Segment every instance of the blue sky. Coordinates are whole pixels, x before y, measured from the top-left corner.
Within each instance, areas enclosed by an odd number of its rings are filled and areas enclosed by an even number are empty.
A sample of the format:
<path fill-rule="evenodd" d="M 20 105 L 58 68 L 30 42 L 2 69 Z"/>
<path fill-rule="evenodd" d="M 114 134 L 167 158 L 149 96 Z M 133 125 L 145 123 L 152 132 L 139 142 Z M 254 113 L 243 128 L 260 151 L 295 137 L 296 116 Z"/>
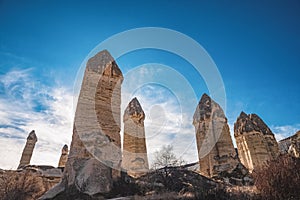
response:
<path fill-rule="evenodd" d="M 19 150 L 23 148 L 24 139 L 31 129 L 39 129 L 41 140 L 33 159 L 37 163 L 55 163 L 61 147 L 70 141 L 72 122 L 72 90 L 78 69 L 88 53 L 102 41 L 113 35 L 129 29 L 144 27 L 163 27 L 178 31 L 192 38 L 204 47 L 216 64 L 223 79 L 227 97 L 227 108 L 226 113 L 231 127 L 242 110 L 248 113 L 258 113 L 279 138 L 290 135 L 300 128 L 300 106 L 298 105 L 300 96 L 299 77 L 300 67 L 300 1 L 171 1 L 119 1 L 28 1 L 2 0 L 0 6 L 0 132 L 1 143 L 12 144 L 17 147 L 13 156 L 9 156 L 0 168 L 8 168 L 16 166 L 19 159 Z M 158 50 L 149 49 L 129 53 L 116 60 L 122 71 L 126 73 L 136 66 L 146 63 L 159 63 L 172 67 L 181 73 L 192 86 L 198 99 L 207 89 L 202 78 L 196 76 L 189 63 L 175 55 Z M 145 100 L 146 94 L 137 90 L 136 95 L 141 99 L 143 108 L 158 103 Z M 192 111 L 197 105 L 191 105 L 186 121 L 191 120 Z M 44 151 L 50 158 L 44 161 L 38 160 Z M 170 93 L 161 88 L 166 101 L 170 98 Z M 49 138 L 63 135 L 63 139 L 50 142 Z M 170 110 L 177 106 L 173 101 L 169 101 Z M 161 144 L 149 142 L 151 147 L 156 148 Z M 177 121 L 166 121 L 170 126 Z M 186 129 L 194 134 L 191 126 Z M 0 152 L 5 155 L 4 146 Z M 170 115 L 177 115 L 175 110 Z M 151 72 L 147 72 L 150 77 Z"/>

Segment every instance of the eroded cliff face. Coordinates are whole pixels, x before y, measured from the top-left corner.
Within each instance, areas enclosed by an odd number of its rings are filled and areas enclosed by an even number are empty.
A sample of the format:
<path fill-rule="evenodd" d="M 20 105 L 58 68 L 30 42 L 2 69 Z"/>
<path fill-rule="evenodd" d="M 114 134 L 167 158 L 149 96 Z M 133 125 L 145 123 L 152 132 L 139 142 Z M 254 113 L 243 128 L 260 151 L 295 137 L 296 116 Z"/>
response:
<path fill-rule="evenodd" d="M 300 156 L 300 131 L 297 131 L 295 134 L 278 142 L 279 146 L 279 150 L 281 154 L 286 154 L 288 153 L 293 156 L 299 158 Z"/>
<path fill-rule="evenodd" d="M 120 177 L 121 155 L 120 126 L 121 85 L 123 78 L 122 73 L 114 60 L 111 56 L 108 51 L 105 50 L 100 52 L 88 60 L 83 79 L 77 105 L 74 122 L 73 135 L 68 160 L 65 167 L 63 178 L 61 183 L 53 188 L 44 195 L 41 199 L 49 199 L 53 198 L 60 193 L 66 192 L 71 188 L 91 196 L 98 194 L 109 192 L 112 188 L 112 180 Z"/>
<path fill-rule="evenodd" d="M 231 173 L 237 166 L 239 162 L 236 152 L 234 148 L 230 134 L 229 127 L 227 123 L 227 119 L 221 107 L 208 96 L 209 95 L 204 94 L 201 99 L 196 109 L 193 120 L 193 123 L 195 127 L 199 160 L 200 166 L 200 173 L 208 177 L 212 177 L 220 175 L 220 173 L 225 172 Z"/>
<path fill-rule="evenodd" d="M 123 122 L 124 120 L 124 133 L 123 152 L 122 167 L 126 170 L 128 174 L 135 177 L 140 176 L 146 173 L 149 169 L 147 154 L 146 140 L 145 135 L 144 123 L 145 115 L 143 110 L 138 100 L 134 97 L 128 105 L 124 113 Z"/>
<path fill-rule="evenodd" d="M 247 167 L 251 172 L 256 167 L 263 165 L 267 161 L 273 159 L 277 157 L 279 153 L 278 144 L 272 132 L 269 128 L 263 121 L 260 117 L 255 114 L 251 114 L 247 115 L 246 113 L 242 112 L 234 125 L 234 134 L 238 150 L 239 157 L 243 165 Z"/>
<path fill-rule="evenodd" d="M 299 131 L 294 135 L 292 136 L 291 140 L 291 144 L 288 151 L 289 154 L 297 158 L 299 158 L 300 156 L 300 131 Z"/>

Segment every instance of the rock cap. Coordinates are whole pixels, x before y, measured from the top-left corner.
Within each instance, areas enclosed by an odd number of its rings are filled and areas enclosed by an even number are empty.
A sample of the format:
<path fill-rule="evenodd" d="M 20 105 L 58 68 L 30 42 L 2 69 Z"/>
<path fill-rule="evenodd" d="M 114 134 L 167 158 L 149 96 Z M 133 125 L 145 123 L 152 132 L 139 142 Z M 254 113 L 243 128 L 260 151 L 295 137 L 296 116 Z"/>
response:
<path fill-rule="evenodd" d="M 214 115 L 223 118 L 227 121 L 227 118 L 226 118 L 223 110 L 218 103 L 211 99 L 212 98 L 205 93 L 204 93 L 201 98 L 198 104 L 195 112 L 193 118 L 193 123 L 195 124 L 198 122 L 202 121 L 207 118 L 213 117 L 212 114 L 214 111 Z"/>
<path fill-rule="evenodd" d="M 129 103 L 126 109 L 125 110 L 123 120 L 124 118 L 124 121 L 128 120 L 128 118 L 138 118 L 140 120 L 144 120 L 145 118 L 145 114 L 137 98 L 135 96 Z"/>
<path fill-rule="evenodd" d="M 124 77 L 123 76 L 122 73 L 120 69 L 116 63 L 114 59 L 108 51 L 109 50 L 102 50 L 88 60 L 86 69 L 89 70 L 94 71 L 98 73 L 105 73 L 103 72 L 108 71 L 112 74 L 111 75 Z"/>
<path fill-rule="evenodd" d="M 242 111 L 240 115 L 237 119 L 236 123 L 234 125 L 234 131 L 236 136 L 245 132 L 250 132 L 255 131 L 260 132 L 265 135 L 273 135 L 272 131 L 270 129 L 260 117 L 256 114 L 248 114 L 248 115 L 244 112 Z"/>
<path fill-rule="evenodd" d="M 37 137 L 35 133 L 35 130 L 32 130 L 29 134 L 27 138 L 27 140 L 30 140 L 37 141 Z"/>

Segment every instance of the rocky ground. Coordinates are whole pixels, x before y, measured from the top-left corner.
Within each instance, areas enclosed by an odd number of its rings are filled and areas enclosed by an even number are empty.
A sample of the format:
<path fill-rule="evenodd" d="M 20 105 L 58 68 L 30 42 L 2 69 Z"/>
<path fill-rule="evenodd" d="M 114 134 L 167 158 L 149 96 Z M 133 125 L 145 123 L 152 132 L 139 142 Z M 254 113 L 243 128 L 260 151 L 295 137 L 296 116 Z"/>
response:
<path fill-rule="evenodd" d="M 56 177 L 52 176 L 51 178 L 47 178 L 47 174 L 43 173 L 44 172 L 37 168 L 32 167 L 28 169 L 18 170 L 0 170 L 0 200 L 33 200 L 37 199 L 52 187 L 60 181 L 60 177 Z"/>
<path fill-rule="evenodd" d="M 280 156 L 277 160 L 271 161 L 269 165 L 252 173 L 255 181 L 255 186 L 250 182 L 245 185 L 241 185 L 239 181 L 237 186 L 230 182 L 230 175 L 222 179 L 216 177 L 213 179 L 205 177 L 195 172 L 183 167 L 171 167 L 154 170 L 138 178 L 133 178 L 124 173 L 119 181 L 114 181 L 112 189 L 109 193 L 104 193 L 91 196 L 85 194 L 74 187 L 69 187 L 51 199 L 58 200 L 97 200 L 106 199 L 123 200 L 128 199 L 139 200 L 144 199 L 148 200 L 167 199 L 185 199 L 189 200 L 193 199 L 224 200 L 237 200 L 241 199 L 250 200 L 284 200 L 288 199 L 299 200 L 299 195 L 300 159 L 286 155 Z M 30 200 L 37 199 L 53 185 L 49 179 L 45 179 L 46 173 L 41 174 L 41 167 L 37 170 L 33 167 L 17 171 L 9 170 L 0 170 L 0 200 Z M 42 169 L 42 173 L 54 169 Z M 237 174 L 231 174 L 232 176 Z"/>
<path fill-rule="evenodd" d="M 225 183 L 221 181 L 216 181 L 207 178 L 195 172 L 179 167 L 168 167 L 152 171 L 145 175 L 135 179 L 125 174 L 122 175 L 122 181 L 114 182 L 113 189 L 110 193 L 97 195 L 92 197 L 85 195 L 73 188 L 69 188 L 69 190 L 62 193 L 55 197 L 56 200 L 71 199 L 85 199 L 89 200 L 100 199 L 116 199 L 114 200 L 123 199 L 165 199 L 221 199 L 256 199 L 256 190 L 254 186 L 235 186 L 229 183 Z"/>

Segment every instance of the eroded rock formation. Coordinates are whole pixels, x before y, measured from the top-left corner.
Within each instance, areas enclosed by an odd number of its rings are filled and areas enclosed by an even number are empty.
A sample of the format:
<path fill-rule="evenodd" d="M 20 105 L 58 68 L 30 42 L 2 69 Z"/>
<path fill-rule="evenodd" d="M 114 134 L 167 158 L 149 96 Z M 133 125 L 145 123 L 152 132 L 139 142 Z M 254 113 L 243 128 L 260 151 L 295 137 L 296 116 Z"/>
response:
<path fill-rule="evenodd" d="M 32 130 L 29 134 L 27 138 L 27 140 L 25 146 L 23 150 L 22 156 L 19 164 L 18 169 L 26 166 L 30 164 L 30 162 L 35 145 L 37 141 L 37 138 L 34 130 Z"/>
<path fill-rule="evenodd" d="M 263 165 L 267 161 L 275 158 L 279 155 L 278 145 L 273 133 L 260 117 L 255 114 L 251 114 L 247 115 L 246 113 L 242 112 L 234 125 L 234 135 L 235 137 L 240 159 L 243 165 L 245 165 L 251 172 L 255 167 Z"/>
<path fill-rule="evenodd" d="M 51 199 L 61 193 L 75 191 L 91 196 L 98 194 L 108 193 L 112 187 L 112 180 L 120 176 L 121 154 L 120 125 L 121 85 L 123 79 L 122 73 L 114 60 L 111 56 L 108 51 L 105 50 L 100 52 L 88 60 L 84 75 L 76 110 L 72 140 L 70 151 L 64 172 L 64 175 L 61 183 L 53 188 L 44 195 L 41 199 Z"/>
<path fill-rule="evenodd" d="M 61 180 L 62 170 L 51 166 L 42 166 L 28 165 L 18 170 L 0 170 L 0 199 L 15 199 L 34 200 L 38 199 L 41 195 L 47 191 Z"/>
<path fill-rule="evenodd" d="M 145 116 L 144 112 L 137 98 L 133 98 L 128 105 L 125 111 L 123 119 L 124 123 L 124 133 L 123 152 L 122 167 L 126 170 L 128 174 L 135 177 L 145 174 L 149 169 L 145 136 L 144 122 Z"/>
<path fill-rule="evenodd" d="M 289 153 L 291 155 L 295 157 L 300 157 L 300 130 L 293 135 L 278 142 L 279 146 L 280 153 L 283 154 Z"/>
<path fill-rule="evenodd" d="M 230 173 L 236 168 L 239 163 L 239 161 L 234 148 L 230 134 L 229 127 L 227 123 L 227 119 L 221 107 L 215 102 L 206 94 L 203 94 L 199 103 L 196 109 L 193 119 L 193 123 L 195 127 L 199 160 L 200 166 L 200 173 L 208 177 L 212 177 L 217 176 L 221 173 L 226 172 Z"/>
<path fill-rule="evenodd" d="M 64 168 L 68 158 L 68 146 L 65 144 L 62 149 L 60 158 L 59 160 L 58 167 Z"/>
<path fill-rule="evenodd" d="M 279 152 L 282 154 L 287 154 L 290 146 L 291 146 L 291 137 L 289 137 L 284 139 L 283 139 L 278 142 Z"/>

